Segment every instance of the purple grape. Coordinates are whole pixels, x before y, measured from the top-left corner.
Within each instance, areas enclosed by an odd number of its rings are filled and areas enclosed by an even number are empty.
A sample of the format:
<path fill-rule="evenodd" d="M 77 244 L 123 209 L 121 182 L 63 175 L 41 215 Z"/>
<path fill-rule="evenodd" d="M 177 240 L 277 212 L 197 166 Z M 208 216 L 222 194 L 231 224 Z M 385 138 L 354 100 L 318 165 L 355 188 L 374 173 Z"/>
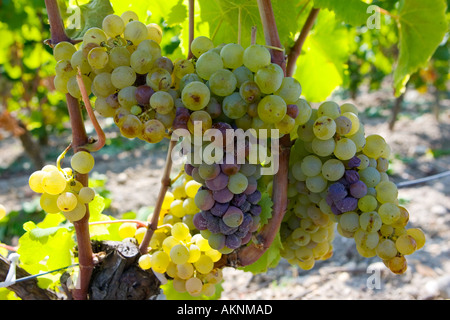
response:
<path fill-rule="evenodd" d="M 220 165 L 222 172 L 229 176 L 236 174 L 240 169 L 240 164 L 234 163 L 229 164 L 225 163 Z"/>
<path fill-rule="evenodd" d="M 199 174 L 204 180 L 208 180 L 212 179 L 216 177 L 220 174 L 220 166 L 221 165 L 212 163 L 214 164 L 209 165 L 205 163 L 202 163 L 199 167 Z"/>
<path fill-rule="evenodd" d="M 206 186 L 211 190 L 216 191 L 226 188 L 228 184 L 229 177 L 223 173 L 221 173 L 215 178 L 210 180 L 206 180 L 205 182 Z"/>
<path fill-rule="evenodd" d="M 242 242 L 241 238 L 235 235 L 236 234 L 226 235 L 225 245 L 229 248 L 232 249 L 236 249 L 240 247 Z"/>
<path fill-rule="evenodd" d="M 222 203 L 227 203 L 233 200 L 234 195 L 228 188 L 224 188 L 224 189 L 213 191 L 213 197 L 215 201 Z"/>
<path fill-rule="evenodd" d="M 255 177 L 251 176 L 249 177 L 247 177 L 248 183 L 247 189 L 243 192 L 246 194 L 251 194 L 257 190 L 257 181 Z"/>
<path fill-rule="evenodd" d="M 193 223 L 197 230 L 206 230 L 207 228 L 207 221 L 202 213 L 203 212 L 199 212 L 195 214 L 193 218 Z"/>
<path fill-rule="evenodd" d="M 212 208 L 210 210 L 211 214 L 218 217 L 222 217 L 228 209 L 229 205 L 229 203 L 222 203 L 216 202 Z"/>
<path fill-rule="evenodd" d="M 345 176 L 341 178 L 336 182 L 341 184 L 344 185 L 345 188 L 349 187 L 349 183 L 348 182 L 345 178 Z"/>
<path fill-rule="evenodd" d="M 248 212 L 250 209 L 252 205 L 249 201 L 245 201 L 241 206 L 238 207 L 240 208 L 242 212 Z"/>
<path fill-rule="evenodd" d="M 365 183 L 360 180 L 356 182 L 352 184 L 351 184 L 349 189 L 350 193 L 353 197 L 358 199 L 361 198 L 367 194 L 367 187 Z"/>
<path fill-rule="evenodd" d="M 355 168 L 359 166 L 360 166 L 361 162 L 361 158 L 360 160 L 357 156 L 355 156 L 351 158 L 348 162 L 347 166 L 350 168 Z"/>
<path fill-rule="evenodd" d="M 209 214 L 206 219 L 207 221 L 207 229 L 213 233 L 220 233 L 220 218 L 213 216 L 215 215 Z"/>
<path fill-rule="evenodd" d="M 247 198 L 245 194 L 235 194 L 231 202 L 233 206 L 239 207 L 245 202 Z"/>
<path fill-rule="evenodd" d="M 238 208 L 234 206 L 229 206 L 229 207 L 225 213 L 222 217 L 222 219 L 226 225 L 232 228 L 240 226 L 243 220 L 244 216 L 242 211 Z"/>
<path fill-rule="evenodd" d="M 356 198 L 352 197 L 347 197 L 345 198 L 334 202 L 336 206 L 342 213 L 352 211 L 356 209 L 358 204 L 358 200 Z"/>
<path fill-rule="evenodd" d="M 247 195 L 247 201 L 251 203 L 252 204 L 256 204 L 260 201 L 262 196 L 260 191 L 258 190 L 256 190 L 256 191 L 249 195 Z"/>
<path fill-rule="evenodd" d="M 339 215 L 343 213 L 338 209 L 334 203 L 330 206 L 332 212 L 334 213 L 332 214 Z"/>
<path fill-rule="evenodd" d="M 194 166 L 190 165 L 192 164 L 186 163 L 184 167 L 184 169 L 187 175 L 188 174 L 190 176 L 192 176 L 192 171 L 193 173 Z"/>
<path fill-rule="evenodd" d="M 336 182 L 329 186 L 328 191 L 328 195 L 327 197 L 334 202 L 338 201 L 345 198 L 346 197 L 348 193 L 345 186 L 342 184 L 338 182 Z M 330 205 L 328 202 L 327 203 Z"/>
<path fill-rule="evenodd" d="M 344 176 L 346 180 L 350 185 L 358 181 L 359 179 L 359 175 L 357 171 L 355 170 L 346 170 L 345 174 Z"/>
<path fill-rule="evenodd" d="M 257 231 L 260 226 L 260 216 L 252 216 L 252 220 L 253 220 L 252 226 L 251 226 L 249 231 L 252 232 L 253 232 Z"/>
<path fill-rule="evenodd" d="M 146 85 L 140 85 L 142 86 L 138 86 L 135 91 L 135 98 L 139 105 L 144 106 L 149 106 L 149 101 L 151 97 L 154 93 L 155 92 L 150 86 Z"/>
<path fill-rule="evenodd" d="M 206 189 L 201 189 L 199 190 L 198 190 L 194 198 L 194 201 L 196 205 L 199 209 L 204 211 L 209 210 L 214 206 L 215 202 L 213 195 L 211 191 Z"/>
<path fill-rule="evenodd" d="M 332 199 L 332 195 L 329 193 L 328 192 L 325 198 L 327 204 L 331 207 L 333 204 L 334 206 L 334 200 Z"/>
<path fill-rule="evenodd" d="M 252 227 L 253 223 L 253 219 L 252 215 L 247 213 L 247 214 L 244 215 L 244 218 L 240 226 L 239 225 L 239 230 L 247 230 L 247 231 Z"/>
<path fill-rule="evenodd" d="M 205 182 L 205 180 L 199 175 L 199 171 L 198 167 L 194 167 L 192 170 L 192 177 L 193 179 L 201 184 L 204 184 Z"/>
<path fill-rule="evenodd" d="M 220 232 L 225 235 L 229 235 L 232 234 L 238 230 L 238 228 L 236 227 L 231 227 L 227 226 L 223 220 L 220 220 L 219 222 Z"/>
<path fill-rule="evenodd" d="M 289 104 L 288 106 L 287 104 L 287 112 L 286 112 L 291 118 L 296 119 L 299 113 L 299 109 L 297 105 L 293 104 Z"/>
<path fill-rule="evenodd" d="M 250 209 L 250 213 L 255 216 L 258 216 L 262 211 L 262 207 L 259 205 L 252 205 Z"/>
<path fill-rule="evenodd" d="M 249 231 L 245 236 L 241 238 L 241 245 L 245 245 L 246 244 L 251 240 L 253 233 Z"/>

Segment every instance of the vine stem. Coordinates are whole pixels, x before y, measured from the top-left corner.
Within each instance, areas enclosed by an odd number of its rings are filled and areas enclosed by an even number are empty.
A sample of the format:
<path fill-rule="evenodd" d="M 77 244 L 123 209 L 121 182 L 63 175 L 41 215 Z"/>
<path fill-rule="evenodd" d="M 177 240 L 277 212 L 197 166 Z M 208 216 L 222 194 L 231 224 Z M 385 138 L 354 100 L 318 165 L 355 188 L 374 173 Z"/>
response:
<path fill-rule="evenodd" d="M 195 0 L 189 0 L 188 15 L 189 13 L 189 46 L 188 59 L 189 59 L 193 58 L 193 54 L 191 50 L 191 44 L 194 38 L 194 20 Z"/>
<path fill-rule="evenodd" d="M 161 185 L 160 189 L 155 205 L 151 221 L 140 245 L 139 248 L 141 254 L 146 254 L 148 251 L 148 247 L 152 236 L 156 228 L 157 230 L 160 213 L 165 195 L 172 182 L 170 175 L 172 167 L 172 152 L 177 142 L 176 140 L 171 140 L 169 143 L 169 147 L 167 153 L 166 162 L 161 180 Z"/>
<path fill-rule="evenodd" d="M 79 282 L 73 292 L 73 298 L 76 300 L 86 300 L 89 288 L 89 285 L 94 265 L 93 260 L 93 253 L 90 240 L 89 225 L 89 206 L 86 204 L 86 214 L 82 219 L 73 223 L 75 228 L 78 250 L 78 258 L 80 267 Z M 72 131 L 72 147 L 74 152 L 80 151 L 84 145 L 88 144 L 88 139 L 78 99 L 73 97 L 67 93 L 66 98 L 67 105 Z M 56 0 L 45 0 L 45 3 L 48 15 L 51 33 L 51 45 L 53 46 L 62 41 L 70 41 L 65 32 L 63 23 Z M 88 186 L 88 174 L 77 174 L 76 179 L 84 186 Z"/>
<path fill-rule="evenodd" d="M 292 76 L 295 70 L 296 61 L 300 55 L 305 41 L 309 33 L 312 28 L 320 10 L 317 8 L 313 8 L 310 12 L 304 25 L 303 26 L 301 31 L 298 37 L 290 51 L 287 60 L 286 75 L 290 77 Z"/>

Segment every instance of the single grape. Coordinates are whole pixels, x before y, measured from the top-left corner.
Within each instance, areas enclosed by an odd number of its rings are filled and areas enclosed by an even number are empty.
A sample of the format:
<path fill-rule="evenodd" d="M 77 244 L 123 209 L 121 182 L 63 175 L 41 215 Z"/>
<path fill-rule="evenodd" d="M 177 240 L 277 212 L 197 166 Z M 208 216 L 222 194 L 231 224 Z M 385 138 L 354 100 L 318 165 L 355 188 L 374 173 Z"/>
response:
<path fill-rule="evenodd" d="M 78 201 L 77 197 L 74 193 L 68 192 L 64 192 L 59 195 L 57 199 L 57 204 L 58 208 L 62 211 L 69 211 L 73 210 L 76 206 Z"/>
<path fill-rule="evenodd" d="M 129 222 L 124 222 L 119 226 L 118 233 L 119 235 L 122 239 L 134 237 L 135 234 L 137 230 L 137 227 L 135 223 Z"/>
<path fill-rule="evenodd" d="M 127 23 L 126 23 L 124 31 L 124 38 L 130 41 L 134 44 L 132 45 L 137 45 L 148 38 L 148 31 L 146 25 L 139 21 L 135 20 Z"/>
<path fill-rule="evenodd" d="M 199 36 L 195 38 L 194 38 L 191 44 L 191 48 L 192 54 L 197 58 L 198 58 L 204 53 L 214 48 L 214 44 L 213 44 L 212 40 L 207 37 L 203 36 Z"/>
<path fill-rule="evenodd" d="M 163 140 L 163 139 L 165 135 L 165 128 L 161 121 L 155 119 L 151 119 L 144 123 L 140 138 L 150 143 L 157 143 Z"/>
<path fill-rule="evenodd" d="M 267 123 L 274 123 L 278 122 L 282 120 L 286 114 L 287 110 L 287 106 L 284 100 L 280 97 L 276 95 L 266 95 L 258 104 L 258 115 L 261 119 L 263 121 Z"/>
<path fill-rule="evenodd" d="M 255 44 L 251 45 L 244 50 L 243 57 L 243 65 L 253 72 L 257 72 L 259 69 L 268 65 L 271 63 L 271 55 L 268 49 L 260 45 Z"/>
<path fill-rule="evenodd" d="M 222 59 L 219 54 L 213 51 L 209 51 L 202 54 L 198 59 L 196 65 L 196 72 L 201 78 L 205 80 L 209 80 L 210 78 L 215 72 L 224 68 Z"/>
<path fill-rule="evenodd" d="M 203 83 L 199 81 L 192 81 L 186 85 L 183 89 L 181 93 L 181 98 L 184 105 L 189 109 L 194 111 L 203 109 L 209 103 L 210 97 L 210 92 L 207 86 Z"/>
<path fill-rule="evenodd" d="M 257 71 L 255 75 L 254 80 L 260 89 L 263 94 L 271 94 L 278 90 L 280 87 L 284 78 L 284 73 L 281 67 L 278 64 L 272 63 L 268 65 L 263 67 L 262 67 Z"/>

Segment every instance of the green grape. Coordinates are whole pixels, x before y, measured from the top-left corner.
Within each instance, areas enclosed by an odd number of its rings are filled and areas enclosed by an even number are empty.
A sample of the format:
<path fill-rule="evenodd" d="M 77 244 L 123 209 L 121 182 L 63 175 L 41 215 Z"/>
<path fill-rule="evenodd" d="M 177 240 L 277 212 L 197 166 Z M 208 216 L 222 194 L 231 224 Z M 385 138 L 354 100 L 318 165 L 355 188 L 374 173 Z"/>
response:
<path fill-rule="evenodd" d="M 309 155 L 304 158 L 303 159 L 301 163 L 301 169 L 303 173 L 307 176 L 311 177 L 320 174 L 322 166 L 322 161 L 317 157 L 313 155 Z"/>
<path fill-rule="evenodd" d="M 48 172 L 43 176 L 42 181 L 42 187 L 45 193 L 52 195 L 56 195 L 59 194 L 65 190 L 67 186 L 67 183 L 64 174 L 57 170 L 56 171 L 52 171 Z"/>
<path fill-rule="evenodd" d="M 377 256 L 384 260 L 388 260 L 394 258 L 397 254 L 397 250 L 395 244 L 392 240 L 388 239 L 382 239 L 378 244 L 376 248 L 376 252 Z"/>
<path fill-rule="evenodd" d="M 82 203 L 89 203 L 94 200 L 95 196 L 95 190 L 89 187 L 82 187 L 79 191 L 78 196 L 78 200 Z"/>
<path fill-rule="evenodd" d="M 363 125 L 361 123 L 359 130 L 354 134 L 347 137 L 350 139 L 354 142 L 358 152 L 362 151 L 362 150 L 366 143 L 365 133 Z"/>
<path fill-rule="evenodd" d="M 149 72 L 153 67 L 153 62 L 152 58 L 148 53 L 143 50 L 138 49 L 132 53 L 130 57 L 130 65 L 133 70 L 138 74 L 145 74 Z"/>
<path fill-rule="evenodd" d="M 366 195 L 364 196 L 358 200 L 358 208 L 363 212 L 368 212 L 373 211 L 377 208 L 378 204 L 378 203 L 375 197 L 371 195 Z"/>
<path fill-rule="evenodd" d="M 233 92 L 232 94 L 224 98 L 222 105 L 223 111 L 223 112 L 228 118 L 233 119 L 238 119 L 242 117 L 247 113 L 248 107 L 247 103 L 242 99 L 241 95 L 237 92 Z"/>
<path fill-rule="evenodd" d="M 301 94 L 302 90 L 302 88 L 298 80 L 292 77 L 284 77 L 281 84 L 280 88 L 275 92 L 275 94 L 280 96 L 285 100 L 286 104 L 295 104 L 298 100 Z"/>
<path fill-rule="evenodd" d="M 33 172 L 30 176 L 28 182 L 30 189 L 37 193 L 42 193 L 46 192 L 44 190 L 42 180 L 43 182 L 43 178 L 46 174 L 46 172 L 41 170 L 40 170 Z"/>
<path fill-rule="evenodd" d="M 237 80 L 237 87 L 241 87 L 243 83 L 247 82 L 248 81 L 252 81 L 254 80 L 254 76 L 252 72 L 248 68 L 244 66 L 240 66 L 232 71 L 235 76 Z"/>
<path fill-rule="evenodd" d="M 109 55 L 109 65 L 114 69 L 120 66 L 129 66 L 130 64 L 130 59 L 131 55 L 129 51 L 124 47 L 115 47 L 110 50 Z"/>
<path fill-rule="evenodd" d="M 114 38 L 123 34 L 125 28 L 125 24 L 121 17 L 118 16 L 114 14 L 110 14 L 105 17 L 102 22 L 102 28 L 108 37 Z"/>
<path fill-rule="evenodd" d="M 258 116 L 266 123 L 276 123 L 282 120 L 286 114 L 287 108 L 286 104 L 282 98 L 278 96 L 274 95 L 266 95 L 258 104 Z"/>
<path fill-rule="evenodd" d="M 254 44 L 248 47 L 244 50 L 243 59 L 243 65 L 253 72 L 257 72 L 259 69 L 268 65 L 271 63 L 271 55 L 268 49 L 260 45 Z"/>
<path fill-rule="evenodd" d="M 232 72 L 226 69 L 220 69 L 215 72 L 210 76 L 209 81 L 209 85 L 211 92 L 218 96 L 227 96 L 231 94 L 235 91 L 237 83 L 236 78 Z"/>
<path fill-rule="evenodd" d="M 413 237 L 416 242 L 416 250 L 417 250 L 421 249 L 424 245 L 426 241 L 425 235 L 423 231 L 419 228 L 409 228 L 411 229 L 407 229 L 406 232 L 407 234 Z"/>
<path fill-rule="evenodd" d="M 210 115 L 205 111 L 201 110 L 197 111 L 194 111 L 190 116 L 189 120 L 187 124 L 188 130 L 193 134 L 195 134 L 195 128 L 196 122 L 201 124 L 201 134 L 203 135 L 206 131 L 212 127 L 212 119 Z"/>
<path fill-rule="evenodd" d="M 255 75 L 254 80 L 257 84 L 263 94 L 271 94 L 278 90 L 282 83 L 284 77 L 284 73 L 281 67 L 278 64 L 272 63 L 268 65 L 263 67 L 262 67 L 257 71 Z"/>
<path fill-rule="evenodd" d="M 295 228 L 297 229 L 293 230 L 290 236 L 295 244 L 298 246 L 305 246 L 310 242 L 311 238 L 311 237 L 310 233 L 307 232 L 301 228 Z"/>
<path fill-rule="evenodd" d="M 328 184 L 326 179 L 320 174 L 312 177 L 311 176 L 307 177 L 305 182 L 307 187 L 310 191 L 315 193 L 319 193 L 325 190 Z"/>
<path fill-rule="evenodd" d="M 339 223 L 340 225 L 343 230 L 351 233 L 355 232 L 359 229 L 360 225 L 359 224 L 359 216 L 357 213 L 353 212 L 346 212 L 341 215 L 340 214 Z"/>
<path fill-rule="evenodd" d="M 64 94 L 68 93 L 68 87 L 67 89 L 68 79 L 66 79 L 66 78 L 56 75 L 53 80 L 54 85 L 56 90 Z"/>
<path fill-rule="evenodd" d="M 203 284 L 201 280 L 200 279 L 196 277 L 193 277 L 187 280 L 186 279 L 185 285 L 186 291 L 192 296 L 197 296 L 201 294 L 203 288 Z"/>
<path fill-rule="evenodd" d="M 77 202 L 77 204 L 75 208 L 73 210 L 69 211 L 64 211 L 62 212 L 64 216 L 67 220 L 71 222 L 75 222 L 81 220 L 85 215 L 87 210 L 85 205 L 79 202 Z"/>
<path fill-rule="evenodd" d="M 194 262 L 194 266 L 199 273 L 202 274 L 207 274 L 212 271 L 213 267 L 214 267 L 214 263 L 210 257 L 206 255 L 202 254 L 196 262 Z"/>
<path fill-rule="evenodd" d="M 224 68 L 231 69 L 235 69 L 243 65 L 243 60 L 244 48 L 239 44 L 231 43 L 229 43 L 222 47 L 220 54 L 224 64 Z"/>
<path fill-rule="evenodd" d="M 138 264 L 141 269 L 146 270 L 150 269 L 151 267 L 151 255 L 149 254 L 145 254 L 141 256 L 140 256 L 138 260 Z"/>
<path fill-rule="evenodd" d="M 364 169 L 359 171 L 360 180 L 364 182 L 368 188 L 374 188 L 380 182 L 381 176 L 380 178 L 380 173 L 373 167 L 368 167 Z"/>
<path fill-rule="evenodd" d="M 355 114 L 356 115 L 358 115 L 358 110 L 355 105 L 354 105 L 350 103 L 345 103 L 340 106 L 341 112 L 343 114 L 347 112 L 351 112 Z"/>
<path fill-rule="evenodd" d="M 378 213 L 374 211 L 369 211 L 371 212 L 363 212 L 359 217 L 359 221 L 361 229 L 368 232 L 374 232 L 378 231 L 381 227 L 382 226 L 382 222 L 381 218 Z"/>
<path fill-rule="evenodd" d="M 349 118 L 348 118 L 344 116 L 340 116 L 334 119 L 334 120 L 336 124 L 336 133 L 338 133 L 340 135 L 345 135 L 349 133 L 351 129 L 352 125 L 352 123 Z"/>
<path fill-rule="evenodd" d="M 295 104 L 296 104 L 299 110 L 298 116 L 296 118 L 296 125 L 302 125 L 306 123 L 310 118 L 312 113 L 312 109 L 308 102 L 307 101 L 303 99 L 299 99 Z"/>
<path fill-rule="evenodd" d="M 376 197 L 379 202 L 381 203 L 385 203 L 390 202 L 392 203 L 396 201 L 398 196 L 398 189 L 395 183 L 394 183 L 390 181 L 382 181 L 374 187 L 377 193 Z"/>
<path fill-rule="evenodd" d="M 313 119 L 309 119 L 305 124 L 299 126 L 297 130 L 297 132 L 298 138 L 305 142 L 312 142 L 315 137 L 313 130 L 313 126 L 315 121 Z"/>
<path fill-rule="evenodd" d="M 148 39 L 151 40 L 155 41 L 156 43 L 160 44 L 162 40 L 162 30 L 160 26 L 158 24 L 154 23 L 149 23 L 151 24 L 147 24 L 148 35 Z"/>
<path fill-rule="evenodd" d="M 132 139 L 137 137 L 140 136 L 143 128 L 143 125 L 140 119 L 136 116 L 132 114 L 129 114 L 124 117 L 119 126 L 120 132 L 123 136 L 129 139 Z"/>
<path fill-rule="evenodd" d="M 50 214 L 54 213 L 58 213 L 61 211 L 60 210 L 57 205 L 57 201 L 59 194 L 51 195 L 53 194 L 43 193 L 40 198 L 40 206 L 45 212 Z"/>
<path fill-rule="evenodd" d="M 107 37 L 104 31 L 101 29 L 97 27 L 93 27 L 89 29 L 88 29 L 84 35 L 83 38 L 83 45 L 89 44 L 91 43 L 100 46 L 102 43 L 107 41 Z"/>
<path fill-rule="evenodd" d="M 135 234 L 137 230 L 137 227 L 135 223 L 129 222 L 124 222 L 119 226 L 118 231 L 119 236 L 123 239 L 128 238 L 134 237 Z"/>
<path fill-rule="evenodd" d="M 111 74 L 106 72 L 96 75 L 95 77 L 92 84 L 98 96 L 106 98 L 107 97 L 114 93 L 115 93 L 116 89 L 111 80 Z"/>
<path fill-rule="evenodd" d="M 209 51 L 202 54 L 198 59 L 196 65 L 196 72 L 201 78 L 205 80 L 209 80 L 212 74 L 219 70 L 224 68 L 222 59 L 219 54 L 213 51 Z"/>
<path fill-rule="evenodd" d="M 77 51 L 75 47 L 72 43 L 64 41 L 61 41 L 54 47 L 53 52 L 54 57 L 56 61 L 64 60 L 68 60 L 70 61 L 74 53 Z"/>
<path fill-rule="evenodd" d="M 152 254 L 150 264 L 151 262 L 152 269 L 156 272 L 160 273 L 164 273 L 169 265 L 170 259 L 169 255 L 166 252 L 162 251 L 157 251 Z"/>
<path fill-rule="evenodd" d="M 161 141 L 162 141 L 165 136 L 165 126 L 159 120 L 155 119 L 153 119 L 146 121 L 143 125 L 143 127 L 142 132 L 140 137 L 141 139 L 150 143 L 157 143 Z"/>
<path fill-rule="evenodd" d="M 76 206 L 78 201 L 77 197 L 74 193 L 68 192 L 64 192 L 59 195 L 57 199 L 57 205 L 61 212 L 62 211 L 69 211 L 73 210 Z"/>
<path fill-rule="evenodd" d="M 107 52 L 106 53 L 106 48 L 100 47 L 96 47 L 90 50 L 87 58 L 90 65 L 93 69 L 101 69 L 108 65 L 109 60 L 109 56 Z"/>
<path fill-rule="evenodd" d="M 295 127 L 295 121 L 293 118 L 286 114 L 280 122 L 275 123 L 275 128 L 279 130 L 280 134 L 289 134 Z"/>
<path fill-rule="evenodd" d="M 69 94 L 73 97 L 79 99 L 81 98 L 81 92 L 79 87 L 78 84 L 76 76 L 72 76 L 68 81 L 67 84 L 67 89 Z M 87 94 L 90 95 L 92 82 L 90 78 L 85 75 L 82 75 L 82 80 L 84 84 Z"/>
<path fill-rule="evenodd" d="M 201 186 L 202 185 L 194 180 L 189 180 L 185 185 L 185 191 L 187 196 L 194 199 L 197 192 Z"/>
<path fill-rule="evenodd" d="M 204 36 L 200 36 L 195 38 L 194 38 L 191 44 L 191 51 L 193 55 L 197 58 L 198 58 L 203 54 L 214 48 L 214 44 L 210 38 Z"/>
<path fill-rule="evenodd" d="M 161 49 L 160 45 L 156 42 L 152 40 L 147 39 L 143 41 L 137 46 L 136 52 L 137 51 L 142 51 L 148 55 L 151 59 L 152 62 L 156 62 L 156 60 L 162 57 L 161 54 Z M 169 72 L 173 72 L 173 68 L 170 69 Z"/>
<path fill-rule="evenodd" d="M 93 157 L 89 152 L 85 151 L 78 151 L 72 156 L 71 161 L 71 166 L 73 170 L 77 172 L 82 174 L 86 174 L 90 172 L 93 168 L 95 163 L 95 161 Z"/>
<path fill-rule="evenodd" d="M 177 61 L 173 64 L 173 73 L 176 77 L 180 79 L 187 74 L 190 74 L 195 73 L 195 67 L 192 61 L 186 59 L 182 59 Z"/>
<path fill-rule="evenodd" d="M 187 247 L 185 245 L 181 244 L 176 244 L 178 245 L 173 246 L 170 251 L 170 257 L 172 261 L 176 264 L 182 264 L 187 263 L 187 262 L 189 258 L 189 251 Z"/>
<path fill-rule="evenodd" d="M 175 109 L 171 109 L 173 110 L 167 114 L 163 114 L 157 113 L 156 112 L 155 119 L 160 121 L 165 127 L 166 129 L 170 129 L 175 118 L 176 118 L 176 114 Z"/>
<path fill-rule="evenodd" d="M 197 206 L 194 198 L 186 198 L 185 200 L 184 198 L 183 205 L 184 215 L 193 215 L 200 211 L 200 210 Z"/>
<path fill-rule="evenodd" d="M 172 226 L 171 235 L 178 239 L 182 241 L 186 240 L 190 235 L 190 231 L 188 226 L 185 223 L 179 222 L 177 223 L 176 223 Z"/>
<path fill-rule="evenodd" d="M 195 244 L 190 244 L 189 247 L 189 256 L 188 263 L 192 263 L 197 262 L 201 255 L 201 251 L 199 247 Z"/>
<path fill-rule="evenodd" d="M 136 74 L 134 70 L 130 67 L 128 66 L 118 66 L 120 67 L 115 68 L 111 74 L 111 81 L 114 86 L 118 89 L 122 89 L 133 85 L 136 80 Z"/>
<path fill-rule="evenodd" d="M 154 109 L 155 109 L 157 113 L 162 114 L 167 114 L 171 112 L 174 108 L 174 101 L 172 97 L 168 92 L 162 91 L 157 91 L 151 96 L 150 101 L 150 106 Z"/>
<path fill-rule="evenodd" d="M 330 155 L 333 153 L 336 144 L 334 139 L 332 138 L 326 140 L 322 140 L 315 137 L 314 138 L 311 143 L 311 147 L 314 153 L 318 155 L 318 156 L 325 157 Z"/>
<path fill-rule="evenodd" d="M 368 167 L 370 162 L 368 157 L 366 155 L 362 154 L 358 154 L 357 156 L 361 161 L 360 165 L 357 167 L 359 170 L 363 170 Z"/>
<path fill-rule="evenodd" d="M 356 146 L 353 141 L 347 138 L 343 138 L 336 142 L 334 153 L 336 157 L 337 158 L 341 160 L 348 160 L 352 158 L 355 155 L 356 151 Z"/>
<path fill-rule="evenodd" d="M 177 264 L 176 269 L 177 267 L 177 276 L 182 279 L 187 280 L 193 276 L 195 269 L 194 271 L 194 266 L 190 263 L 186 263 L 182 264 Z"/>
<path fill-rule="evenodd" d="M 128 22 L 125 26 L 124 33 L 124 38 L 130 41 L 134 44 L 132 45 L 137 45 L 148 38 L 148 31 L 146 26 L 144 23 L 134 20 L 136 21 L 132 21 Z"/>
<path fill-rule="evenodd" d="M 135 86 L 129 86 L 122 88 L 118 93 L 117 98 L 120 105 L 122 107 L 129 111 L 131 107 L 137 104 L 138 104 L 136 97 L 136 90 L 137 90 Z"/>
<path fill-rule="evenodd" d="M 259 101 L 261 97 L 261 91 L 258 86 L 254 81 L 245 81 L 239 88 L 239 92 L 243 100 L 247 103 L 254 103 Z M 255 106 L 257 106 L 256 103 Z"/>
<path fill-rule="evenodd" d="M 336 124 L 332 118 L 327 116 L 320 116 L 315 122 L 313 128 L 314 135 L 319 139 L 323 140 L 327 140 L 332 138 L 335 135 L 336 131 Z"/>
<path fill-rule="evenodd" d="M 328 159 L 323 165 L 321 171 L 322 175 L 329 181 L 336 181 L 343 177 L 345 172 L 345 168 L 344 164 L 340 161 L 336 159 Z"/>
<path fill-rule="evenodd" d="M 376 249 L 378 244 L 379 244 L 380 238 L 377 232 L 371 232 L 365 231 L 361 229 L 359 229 L 354 233 L 354 237 L 356 245 L 361 248 L 365 250 L 372 250 Z"/>
<path fill-rule="evenodd" d="M 248 181 L 247 177 L 243 174 L 239 172 L 237 172 L 237 173 L 230 176 L 229 178 L 228 185 L 228 189 L 234 194 L 240 194 L 244 192 L 247 189 L 248 185 Z"/>
<path fill-rule="evenodd" d="M 146 79 L 146 84 L 151 87 L 154 91 L 164 90 L 165 91 L 169 89 L 172 84 L 172 79 L 171 75 L 166 69 L 160 68 L 156 68 L 147 74 Z"/>
<path fill-rule="evenodd" d="M 389 225 L 393 223 L 399 219 L 401 214 L 400 210 L 397 205 L 396 205 L 392 203 L 383 203 L 378 209 L 378 213 L 381 218 L 382 222 Z"/>
<path fill-rule="evenodd" d="M 395 243 L 398 251 L 399 252 L 404 255 L 409 255 L 416 251 L 417 245 L 415 239 L 411 235 L 405 234 L 401 234 L 397 239 Z"/>
<path fill-rule="evenodd" d="M 330 118 L 334 120 L 334 119 L 338 118 L 341 114 L 341 112 L 340 108 L 338 104 L 332 101 L 328 101 L 323 103 L 317 108 L 318 117 L 322 117 L 325 116 Z"/>
<path fill-rule="evenodd" d="M 70 60 L 61 60 L 59 61 L 58 61 L 55 67 L 55 72 L 57 77 L 58 76 L 61 78 L 66 79 L 66 81 L 71 77 L 76 75 L 77 71 L 73 68 L 70 62 Z"/>
<path fill-rule="evenodd" d="M 354 134 L 358 131 L 360 127 L 360 123 L 359 119 L 357 115 L 351 112 L 346 112 L 341 115 L 349 119 L 351 122 L 352 123 L 350 131 L 346 134 L 346 136 L 350 136 Z"/>
<path fill-rule="evenodd" d="M 181 93 L 181 98 L 184 105 L 189 109 L 194 111 L 203 109 L 209 103 L 210 97 L 210 92 L 207 86 L 203 83 L 199 81 L 192 81 L 186 85 L 183 89 Z"/>
<path fill-rule="evenodd" d="M 364 154 L 368 156 L 369 158 L 378 159 L 382 154 L 386 144 L 387 144 L 383 137 L 380 137 L 382 136 L 375 134 L 373 134 L 366 137 L 366 143 L 363 149 Z"/>
<path fill-rule="evenodd" d="M 89 74 L 92 70 L 91 66 L 89 64 L 87 59 L 83 54 L 82 50 L 77 50 L 71 57 L 70 62 L 71 64 L 73 69 L 76 70 L 79 68 L 81 73 L 85 75 Z"/>

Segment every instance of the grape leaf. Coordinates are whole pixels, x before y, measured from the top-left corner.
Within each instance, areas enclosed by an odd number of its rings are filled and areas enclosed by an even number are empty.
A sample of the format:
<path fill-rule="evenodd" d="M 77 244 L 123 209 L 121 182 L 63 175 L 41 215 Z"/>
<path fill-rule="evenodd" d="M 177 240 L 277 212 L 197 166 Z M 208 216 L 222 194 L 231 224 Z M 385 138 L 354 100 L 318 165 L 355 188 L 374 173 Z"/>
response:
<path fill-rule="evenodd" d="M 241 268 L 242 270 L 254 273 L 255 274 L 262 273 L 266 272 L 268 268 L 272 268 L 276 266 L 281 258 L 280 252 L 283 248 L 279 232 L 278 232 L 275 237 L 271 245 L 257 261 L 250 265 Z"/>
<path fill-rule="evenodd" d="M 219 283 L 215 285 L 216 289 L 215 293 L 213 296 L 209 297 L 204 295 L 196 296 L 192 296 L 187 292 L 185 292 L 181 293 L 175 290 L 173 286 L 173 280 L 169 280 L 166 284 L 161 285 L 161 289 L 162 289 L 167 300 L 218 300 L 220 297 L 223 290 L 222 283 L 222 282 Z"/>
<path fill-rule="evenodd" d="M 448 26 L 446 20 L 446 0 L 431 0 L 426 2 L 418 0 L 409 0 L 407 1 L 402 1 L 399 10 L 398 19 L 399 37 L 400 39 L 398 64 L 394 72 L 394 86 L 396 97 L 404 92 L 405 86 L 412 74 L 427 63 L 443 39 L 448 30 Z"/>
<path fill-rule="evenodd" d="M 296 66 L 295 77 L 302 85 L 302 91 L 306 100 L 310 102 L 320 102 L 326 99 L 336 88 L 344 83 L 347 59 L 350 53 L 350 41 L 352 32 L 336 20 L 333 12 L 325 11 L 319 14 L 316 24 L 304 44 L 302 53 L 297 60 Z"/>
<path fill-rule="evenodd" d="M 369 5 L 360 0 L 314 0 L 314 7 L 322 9 L 327 9 L 334 12 L 336 14 L 336 18 L 354 26 L 360 26 L 365 24 L 370 15 L 366 12 Z"/>

